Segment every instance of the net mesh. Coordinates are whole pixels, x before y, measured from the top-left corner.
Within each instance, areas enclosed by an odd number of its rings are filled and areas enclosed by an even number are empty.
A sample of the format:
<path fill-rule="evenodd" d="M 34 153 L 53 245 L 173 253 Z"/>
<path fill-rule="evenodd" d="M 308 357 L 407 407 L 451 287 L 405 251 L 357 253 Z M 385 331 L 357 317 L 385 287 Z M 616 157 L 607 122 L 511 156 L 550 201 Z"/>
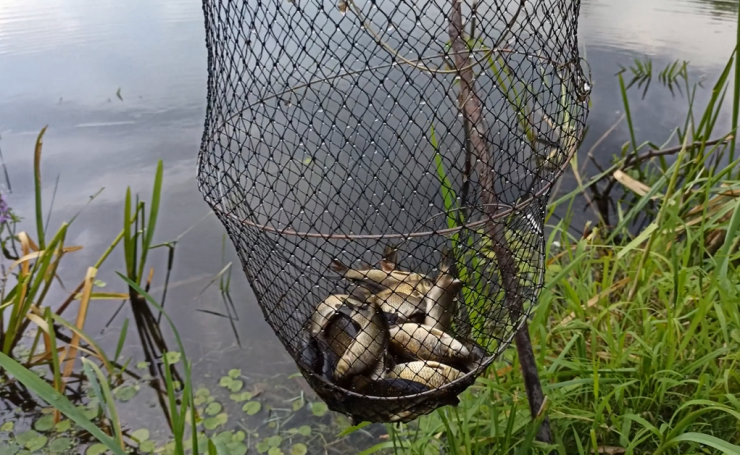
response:
<path fill-rule="evenodd" d="M 551 188 L 582 139 L 590 88 L 576 44 L 579 0 L 251 0 L 204 0 L 209 77 L 207 114 L 198 165 L 199 189 L 227 230 L 266 319 L 313 388 L 331 409 L 361 420 L 377 422 L 408 421 L 444 405 L 451 404 L 511 342 L 512 336 L 528 315 L 543 284 L 545 207 Z"/>

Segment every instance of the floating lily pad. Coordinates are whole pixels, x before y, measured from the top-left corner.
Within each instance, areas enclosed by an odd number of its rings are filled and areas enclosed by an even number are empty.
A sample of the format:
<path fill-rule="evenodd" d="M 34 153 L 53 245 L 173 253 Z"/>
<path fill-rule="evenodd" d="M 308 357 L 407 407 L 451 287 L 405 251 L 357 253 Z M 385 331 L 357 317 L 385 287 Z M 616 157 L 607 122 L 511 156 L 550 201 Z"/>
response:
<path fill-rule="evenodd" d="M 266 452 L 270 449 L 270 447 L 266 441 L 262 441 L 258 443 L 257 442 L 256 447 L 258 453 L 262 454 Z"/>
<path fill-rule="evenodd" d="M 227 443 L 231 442 L 233 434 L 233 431 L 223 431 L 221 432 L 215 436 L 211 437 L 211 440 L 215 443 L 227 444 Z"/>
<path fill-rule="evenodd" d="M 98 408 L 96 407 L 92 407 L 79 405 L 77 408 L 82 414 L 86 419 L 91 420 L 95 419 L 98 415 Z"/>
<path fill-rule="evenodd" d="M 54 425 L 54 414 L 50 414 L 42 417 L 34 423 L 34 428 L 38 431 L 44 432 L 48 431 L 52 429 Z"/>
<path fill-rule="evenodd" d="M 257 401 L 250 401 L 246 403 L 245 403 L 243 407 L 242 408 L 243 411 L 247 413 L 247 415 L 254 415 L 258 413 L 260 411 L 261 407 L 261 403 Z"/>
<path fill-rule="evenodd" d="M 144 428 L 133 431 L 130 436 L 139 443 L 143 442 L 149 439 L 150 435 L 150 433 L 148 429 Z"/>
<path fill-rule="evenodd" d="M 318 417 L 324 416 L 328 411 L 328 407 L 325 403 L 321 402 L 316 402 L 311 404 L 311 410 L 314 415 Z"/>
<path fill-rule="evenodd" d="M 139 451 L 147 453 L 149 453 L 153 452 L 156 448 L 154 441 L 148 440 L 147 441 L 143 441 L 139 446 Z"/>
<path fill-rule="evenodd" d="M 172 365 L 175 364 L 180 361 L 181 357 L 180 353 L 176 351 L 170 351 L 165 354 L 165 358 L 166 358 L 168 364 Z"/>
<path fill-rule="evenodd" d="M 237 431 L 232 437 L 232 441 L 235 442 L 241 442 L 245 440 L 246 439 L 246 435 L 245 432 L 240 430 L 241 431 Z"/>
<path fill-rule="evenodd" d="M 69 449 L 72 445 L 72 439 L 65 437 L 57 438 L 50 442 L 49 447 L 49 451 L 53 453 L 60 453 L 64 452 Z"/>
<path fill-rule="evenodd" d="M 312 427 L 305 425 L 298 428 L 298 433 L 302 435 L 303 436 L 310 436 L 311 432 L 311 428 Z"/>
<path fill-rule="evenodd" d="M 244 455 L 248 452 L 248 447 L 243 442 L 233 441 L 225 445 L 227 450 L 230 455 Z"/>
<path fill-rule="evenodd" d="M 232 392 L 236 392 L 240 391 L 243 386 L 243 382 L 242 380 L 234 379 L 228 387 L 228 389 Z"/>
<path fill-rule="evenodd" d="M 241 374 L 241 370 L 239 369 L 232 369 L 228 372 L 228 376 L 235 379 L 239 377 Z"/>
<path fill-rule="evenodd" d="M 223 387 L 229 387 L 234 380 L 232 377 L 228 376 L 222 376 L 219 381 L 219 385 Z"/>
<path fill-rule="evenodd" d="M 72 422 L 69 420 L 60 420 L 55 426 L 55 431 L 61 433 L 69 431 Z"/>
<path fill-rule="evenodd" d="M 20 446 L 12 442 L 0 442 L 0 453 L 10 455 L 16 455 L 20 450 Z"/>
<path fill-rule="evenodd" d="M 8 421 L 0 425 L 0 431 L 7 432 L 12 431 L 14 427 L 14 422 L 12 421 Z"/>
<path fill-rule="evenodd" d="M 86 450 L 86 455 L 100 455 L 104 453 L 108 450 L 106 446 L 104 444 L 100 443 L 95 443 L 88 447 L 87 452 Z"/>
<path fill-rule="evenodd" d="M 23 446 L 26 446 L 28 442 L 41 435 L 37 431 L 33 430 L 29 430 L 24 432 L 17 435 L 15 439 L 17 443 Z"/>
<path fill-rule="evenodd" d="M 200 406 L 205 403 L 207 402 L 207 397 L 203 396 L 198 396 L 193 399 L 193 404 L 196 406 Z"/>
<path fill-rule="evenodd" d="M 274 421 L 270 421 L 268 424 L 268 428 L 275 429 L 277 427 L 277 423 Z"/>
<path fill-rule="evenodd" d="M 124 402 L 131 400 L 138 392 L 140 390 L 140 386 L 138 384 L 134 385 L 123 385 L 118 387 L 113 390 L 113 394 L 115 397 L 117 399 Z"/>
<path fill-rule="evenodd" d="M 30 452 L 34 452 L 42 448 L 47 444 L 48 438 L 44 435 L 39 435 L 26 443 L 25 446 Z"/>
<path fill-rule="evenodd" d="M 291 455 L 306 455 L 308 450 L 307 451 L 307 446 L 301 443 L 296 443 L 298 444 L 294 444 L 291 448 Z"/>
<path fill-rule="evenodd" d="M 211 394 L 210 393 L 208 389 L 204 387 L 199 387 L 195 392 L 195 396 L 198 397 L 207 397 Z"/>
<path fill-rule="evenodd" d="M 216 402 L 211 402 L 206 408 L 205 413 L 211 416 L 215 416 L 216 415 L 222 410 L 222 406 L 220 403 Z"/>
<path fill-rule="evenodd" d="M 281 436 L 277 435 L 275 435 L 268 438 L 267 437 L 267 442 L 270 447 L 279 447 L 283 440 Z"/>
<path fill-rule="evenodd" d="M 247 391 L 246 391 L 238 393 L 234 393 L 230 395 L 230 399 L 236 402 L 240 402 L 247 401 L 252 399 L 252 393 L 251 393 Z"/>
<path fill-rule="evenodd" d="M 276 447 L 269 448 L 268 455 L 284 455 L 284 454 L 280 448 Z"/>
<path fill-rule="evenodd" d="M 204 427 L 209 430 L 213 430 L 219 426 L 225 424 L 228 420 L 228 415 L 225 413 L 221 413 L 216 416 L 209 418 L 204 421 Z"/>
<path fill-rule="evenodd" d="M 301 409 L 304 405 L 304 403 L 303 399 L 299 399 L 294 401 L 293 400 L 292 407 L 293 411 L 296 412 Z"/>

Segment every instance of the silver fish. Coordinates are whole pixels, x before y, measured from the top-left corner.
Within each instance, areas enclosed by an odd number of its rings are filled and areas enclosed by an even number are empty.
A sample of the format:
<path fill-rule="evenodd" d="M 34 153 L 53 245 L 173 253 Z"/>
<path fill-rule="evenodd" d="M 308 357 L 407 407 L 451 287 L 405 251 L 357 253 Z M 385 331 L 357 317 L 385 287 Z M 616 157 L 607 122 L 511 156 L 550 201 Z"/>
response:
<path fill-rule="evenodd" d="M 409 321 L 423 322 L 425 315 L 425 308 L 426 304 L 423 295 L 417 292 L 412 292 L 408 294 L 390 290 L 385 290 L 372 295 L 368 300 L 377 303 L 383 312 L 394 315 L 396 323 L 403 323 Z"/>
<path fill-rule="evenodd" d="M 405 272 L 397 270 L 387 270 L 370 268 L 364 269 L 355 269 L 349 267 L 337 260 L 333 260 L 331 268 L 350 281 L 360 282 L 367 286 L 373 293 L 377 293 L 378 289 L 378 285 L 384 288 L 393 290 L 401 284 L 405 284 L 417 289 L 423 293 L 427 292 L 434 283 L 425 276 L 414 272 Z"/>
<path fill-rule="evenodd" d="M 352 382 L 352 386 L 355 391 L 369 396 L 390 397 L 396 397 L 419 394 L 431 390 L 427 385 L 411 380 L 399 378 L 383 378 L 375 380 L 371 380 L 363 376 L 355 376 Z"/>
<path fill-rule="evenodd" d="M 441 331 L 422 324 L 407 323 L 389 328 L 391 347 L 392 351 L 403 354 L 407 353 L 421 360 L 449 363 L 464 362 L 468 361 L 471 354 L 468 348 L 451 336 Z"/>
<path fill-rule="evenodd" d="M 431 388 L 438 388 L 444 385 L 452 382 L 464 375 L 461 371 L 438 362 L 424 361 L 414 361 L 414 362 L 399 364 L 388 373 L 388 378 L 401 378 L 421 383 Z"/>
<path fill-rule="evenodd" d="M 450 260 L 449 253 L 445 252 L 445 257 L 440 266 L 439 273 L 433 287 L 425 294 L 426 306 L 426 313 L 425 324 L 435 329 L 446 331 L 450 329 L 452 319 L 456 311 L 456 297 L 463 287 L 463 283 L 450 273 L 453 267 Z"/>
<path fill-rule="evenodd" d="M 335 371 L 335 377 L 337 381 L 353 376 L 364 373 L 371 379 L 381 378 L 385 372 L 385 358 L 387 354 L 389 342 L 388 325 L 378 305 L 373 302 L 356 305 L 351 318 L 359 327 L 358 333 L 338 362 Z"/>
<path fill-rule="evenodd" d="M 343 294 L 335 294 L 329 296 L 319 303 L 307 322 L 310 334 L 315 337 L 319 335 L 325 328 L 333 316 L 342 308 L 349 297 L 349 295 Z"/>

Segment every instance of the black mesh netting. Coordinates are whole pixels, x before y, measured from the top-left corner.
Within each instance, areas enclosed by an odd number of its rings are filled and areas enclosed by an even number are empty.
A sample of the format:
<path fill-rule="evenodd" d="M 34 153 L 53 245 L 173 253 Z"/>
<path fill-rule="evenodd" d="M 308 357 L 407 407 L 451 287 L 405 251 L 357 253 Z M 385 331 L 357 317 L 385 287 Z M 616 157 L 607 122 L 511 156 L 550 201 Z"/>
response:
<path fill-rule="evenodd" d="M 310 384 L 331 409 L 366 421 L 406 421 L 452 403 L 509 343 L 539 294 L 543 281 L 545 207 L 551 188 L 582 139 L 590 89 L 577 48 L 578 0 L 234 0 L 204 0 L 209 61 L 208 109 L 198 170 L 200 190 L 228 231 L 266 319 Z"/>

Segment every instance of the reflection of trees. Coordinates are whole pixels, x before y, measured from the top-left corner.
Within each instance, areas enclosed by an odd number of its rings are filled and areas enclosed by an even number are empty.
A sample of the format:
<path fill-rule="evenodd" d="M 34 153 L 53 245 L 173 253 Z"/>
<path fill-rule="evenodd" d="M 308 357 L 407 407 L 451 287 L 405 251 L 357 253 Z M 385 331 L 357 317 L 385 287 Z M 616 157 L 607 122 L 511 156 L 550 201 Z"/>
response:
<path fill-rule="evenodd" d="M 698 4 L 705 5 L 708 11 L 715 15 L 723 17 L 733 16 L 737 13 L 739 0 L 693 0 Z"/>

